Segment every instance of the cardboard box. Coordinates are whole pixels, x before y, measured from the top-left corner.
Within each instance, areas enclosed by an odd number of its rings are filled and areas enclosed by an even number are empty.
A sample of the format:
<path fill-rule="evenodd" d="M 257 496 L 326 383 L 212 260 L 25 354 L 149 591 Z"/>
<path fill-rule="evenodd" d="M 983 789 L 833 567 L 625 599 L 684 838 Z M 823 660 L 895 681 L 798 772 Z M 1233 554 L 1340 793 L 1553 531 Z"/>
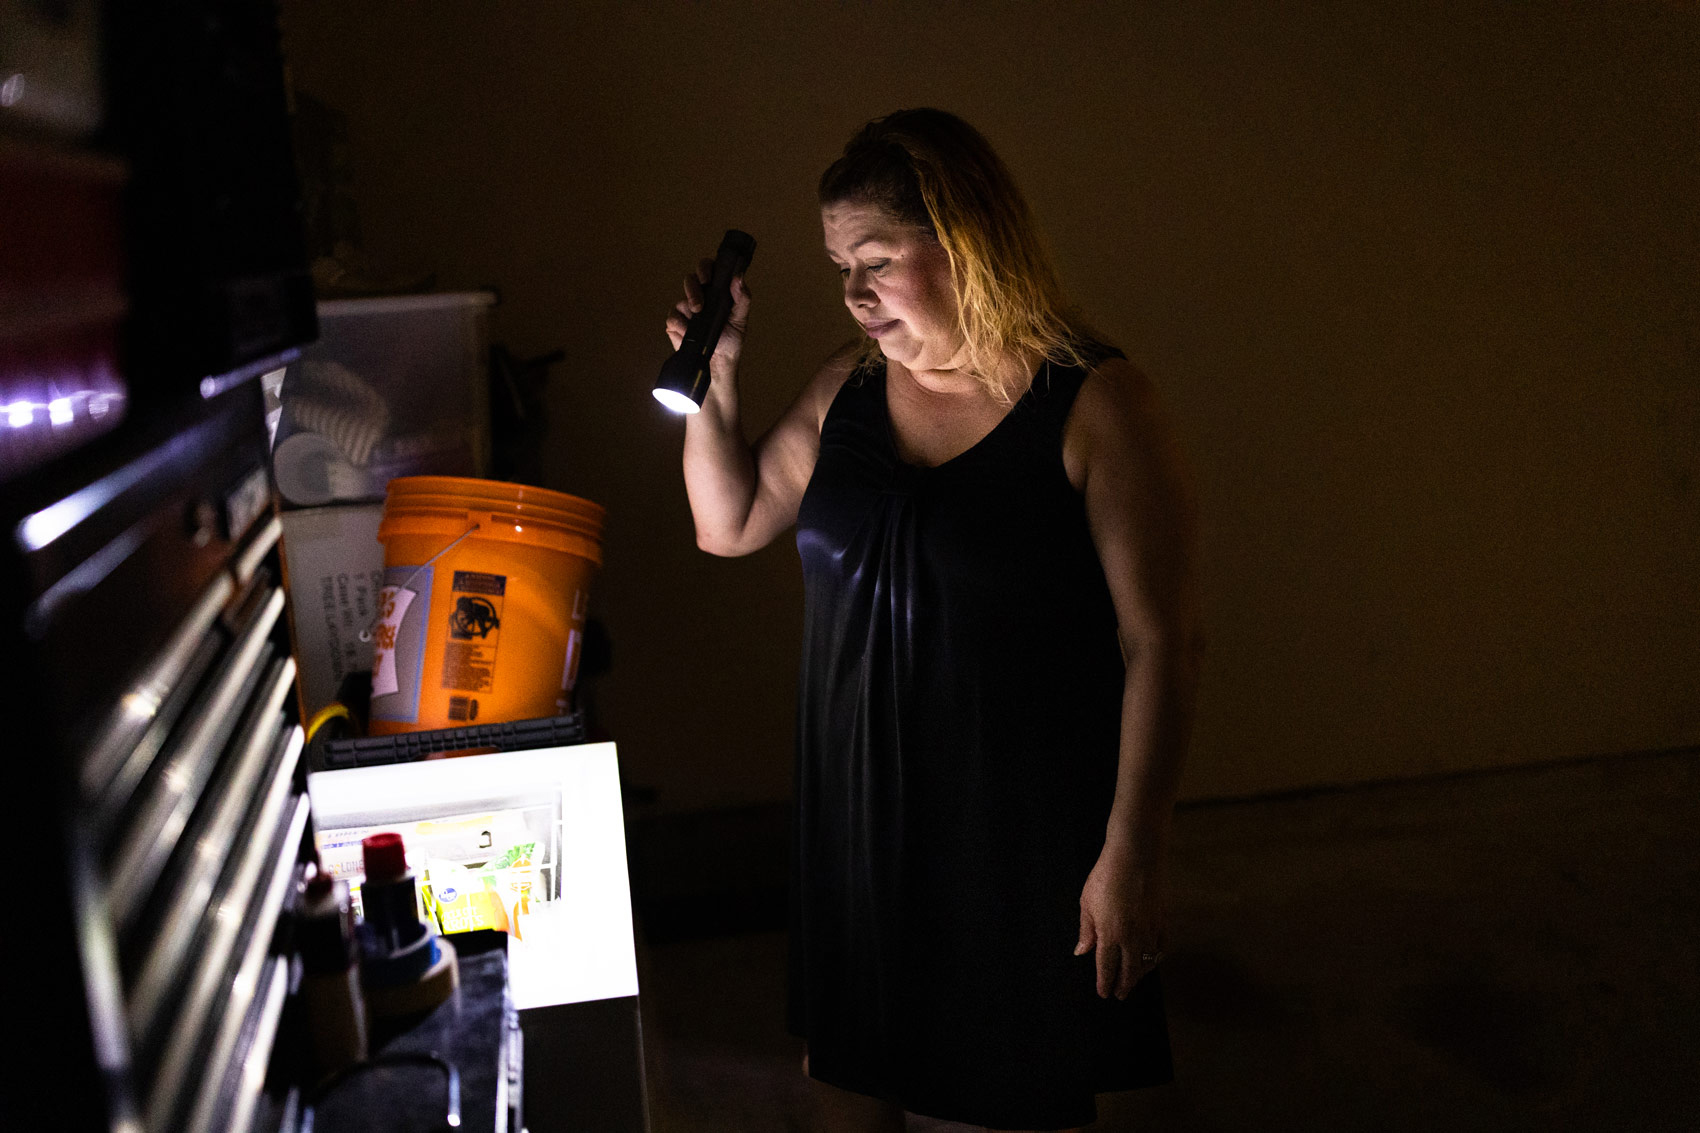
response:
<path fill-rule="evenodd" d="M 299 674 L 298 682 L 303 722 L 335 700 L 340 684 L 350 672 L 369 672 L 372 660 L 371 627 L 377 616 L 376 599 L 382 584 L 384 551 L 376 532 L 383 513 L 383 504 L 333 506 L 282 512 L 282 555 L 287 582 L 291 633 Z"/>

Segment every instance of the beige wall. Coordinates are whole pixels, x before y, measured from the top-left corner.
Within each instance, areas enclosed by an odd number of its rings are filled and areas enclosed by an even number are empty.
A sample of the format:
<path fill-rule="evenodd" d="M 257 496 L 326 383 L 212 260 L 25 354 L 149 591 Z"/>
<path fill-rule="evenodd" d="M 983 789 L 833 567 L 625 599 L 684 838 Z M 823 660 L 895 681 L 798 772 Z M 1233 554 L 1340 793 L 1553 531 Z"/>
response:
<path fill-rule="evenodd" d="M 745 387 L 750 421 L 764 426 L 849 326 L 820 246 L 812 182 L 861 120 L 903 105 L 939 104 L 980 125 L 1024 184 L 1074 295 L 1161 387 L 1191 452 L 1205 500 L 1211 649 L 1187 794 L 1233 793 L 1700 743 L 1700 396 L 1695 271 L 1700 259 L 1700 9 L 1671 3 L 1162 4 L 808 3 L 286 3 L 286 44 L 296 83 L 349 114 L 367 245 L 396 262 L 434 267 L 445 286 L 499 285 L 498 337 L 523 354 L 568 347 L 555 393 L 551 484 L 611 508 L 607 569 L 597 601 L 617 648 L 603 700 L 632 780 L 660 787 L 663 810 L 780 798 L 787 792 L 800 587 L 789 541 L 746 560 L 719 561 L 695 551 L 678 472 L 679 426 L 646 393 L 667 348 L 659 326 L 685 268 L 734 224 L 759 237 Z"/>

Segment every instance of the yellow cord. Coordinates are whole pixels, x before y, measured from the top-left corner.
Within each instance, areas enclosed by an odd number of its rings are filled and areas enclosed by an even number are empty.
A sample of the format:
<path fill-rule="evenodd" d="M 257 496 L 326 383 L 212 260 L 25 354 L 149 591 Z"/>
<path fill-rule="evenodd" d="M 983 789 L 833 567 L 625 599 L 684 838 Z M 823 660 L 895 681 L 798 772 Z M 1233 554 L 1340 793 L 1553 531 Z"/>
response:
<path fill-rule="evenodd" d="M 331 720 L 340 717 L 354 722 L 348 707 L 340 702 L 333 702 L 315 714 L 306 729 L 306 739 L 310 743 L 317 731 L 325 724 Z"/>

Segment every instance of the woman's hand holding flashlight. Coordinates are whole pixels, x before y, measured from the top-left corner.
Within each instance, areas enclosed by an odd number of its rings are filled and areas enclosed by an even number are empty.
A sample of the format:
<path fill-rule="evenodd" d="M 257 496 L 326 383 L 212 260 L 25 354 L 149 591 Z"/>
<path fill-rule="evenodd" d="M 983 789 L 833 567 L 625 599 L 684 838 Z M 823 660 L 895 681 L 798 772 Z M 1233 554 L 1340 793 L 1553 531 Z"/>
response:
<path fill-rule="evenodd" d="M 750 308 L 750 293 L 742 274 L 733 278 L 731 286 L 733 307 L 710 360 L 710 371 L 716 382 L 735 373 Z M 684 297 L 671 311 L 666 321 L 666 332 L 674 350 L 678 350 L 683 340 L 690 318 L 703 307 L 704 289 L 712 277 L 715 260 L 705 257 L 699 263 L 695 272 L 684 277 Z"/>

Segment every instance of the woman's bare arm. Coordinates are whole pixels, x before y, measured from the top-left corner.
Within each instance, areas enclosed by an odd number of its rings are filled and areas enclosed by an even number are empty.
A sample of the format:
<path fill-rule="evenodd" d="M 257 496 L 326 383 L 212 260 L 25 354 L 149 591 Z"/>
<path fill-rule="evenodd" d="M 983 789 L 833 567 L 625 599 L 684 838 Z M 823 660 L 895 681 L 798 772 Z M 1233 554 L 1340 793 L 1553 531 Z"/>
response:
<path fill-rule="evenodd" d="M 1096 947 L 1100 994 L 1126 995 L 1151 964 L 1141 957 L 1162 951 L 1164 887 L 1171 816 L 1191 727 L 1202 642 L 1198 591 L 1196 508 L 1174 438 L 1163 420 L 1150 380 L 1123 360 L 1111 359 L 1083 384 L 1065 434 L 1065 458 L 1084 495 L 1088 521 L 1113 601 L 1126 668 L 1117 783 L 1102 855 L 1082 895 L 1081 951 Z"/>
<path fill-rule="evenodd" d="M 687 417 L 683 450 L 684 477 L 699 548 L 721 556 L 745 555 L 765 546 L 794 523 L 818 454 L 820 429 L 828 407 L 853 366 L 854 346 L 847 346 L 829 358 L 773 426 L 752 445 L 744 439 L 736 374 L 750 306 L 750 293 L 741 277 L 733 282 L 734 309 L 710 362 L 711 382 L 700 412 Z M 691 315 L 701 307 L 703 282 L 712 263 L 704 260 L 697 277 L 685 278 L 685 296 L 667 320 L 667 332 L 677 348 Z"/>
<path fill-rule="evenodd" d="M 715 373 L 702 409 L 687 421 L 683 457 L 684 476 L 699 547 L 715 555 L 740 556 L 764 547 L 796 522 L 799 506 L 818 457 L 821 426 L 828 406 L 852 368 L 854 348 L 846 348 L 827 361 L 779 418 L 753 445 L 745 444 L 734 373 Z"/>

